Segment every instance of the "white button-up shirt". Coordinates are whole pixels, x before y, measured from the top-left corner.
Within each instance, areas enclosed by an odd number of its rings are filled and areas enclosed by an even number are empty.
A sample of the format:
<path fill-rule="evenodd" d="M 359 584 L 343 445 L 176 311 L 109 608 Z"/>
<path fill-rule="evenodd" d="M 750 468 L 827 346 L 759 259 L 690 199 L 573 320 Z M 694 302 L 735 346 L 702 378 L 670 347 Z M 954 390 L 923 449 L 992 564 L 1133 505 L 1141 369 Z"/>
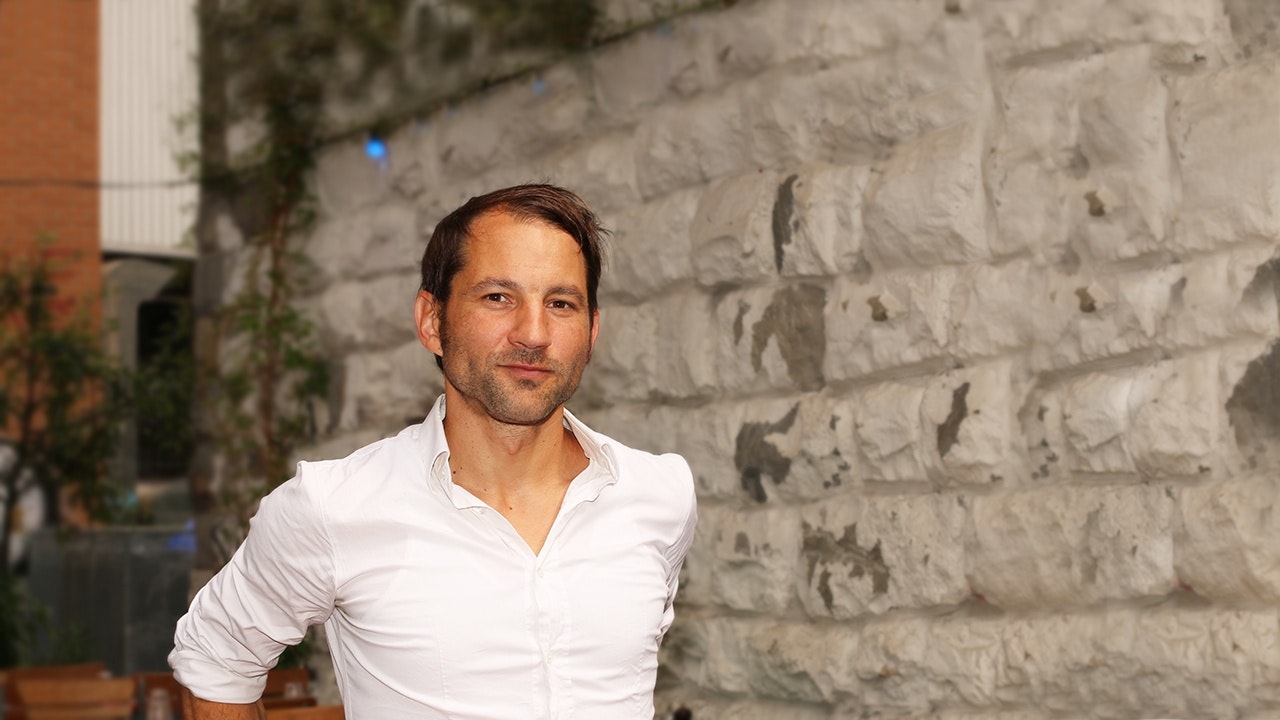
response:
<path fill-rule="evenodd" d="M 200 591 L 178 626 L 169 660 L 178 680 L 201 699 L 237 703 L 254 702 L 263 690 L 265 675 L 284 647 L 300 640 L 309 625 L 324 623 L 347 716 L 354 720 L 436 719 L 652 719 L 658 647 L 672 620 L 678 574 L 697 522 L 691 472 L 682 457 L 637 451 L 590 430 L 566 412 L 566 423 L 588 455 L 589 467 L 573 480 L 542 549 L 537 556 L 503 516 L 450 479 L 442 397 L 425 421 L 340 460 L 299 464 L 298 475 L 264 498 L 246 540 L 227 566 Z"/>

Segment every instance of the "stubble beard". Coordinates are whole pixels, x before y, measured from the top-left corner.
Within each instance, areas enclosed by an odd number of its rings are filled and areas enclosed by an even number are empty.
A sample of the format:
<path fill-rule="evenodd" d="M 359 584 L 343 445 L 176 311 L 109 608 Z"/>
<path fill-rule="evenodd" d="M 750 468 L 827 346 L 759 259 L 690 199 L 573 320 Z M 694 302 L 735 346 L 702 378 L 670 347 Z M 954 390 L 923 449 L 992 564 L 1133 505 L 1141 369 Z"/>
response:
<path fill-rule="evenodd" d="M 576 392 L 591 355 L 590 348 L 569 364 L 551 361 L 542 350 L 517 349 L 500 355 L 476 357 L 450 352 L 451 338 L 443 322 L 440 327 L 440 337 L 443 354 L 443 375 L 466 401 L 475 404 L 487 415 L 498 422 L 509 425 L 532 426 L 543 423 Z M 498 366 L 511 364 L 536 366 L 550 370 L 551 376 L 540 381 L 502 376 L 506 373 Z"/>

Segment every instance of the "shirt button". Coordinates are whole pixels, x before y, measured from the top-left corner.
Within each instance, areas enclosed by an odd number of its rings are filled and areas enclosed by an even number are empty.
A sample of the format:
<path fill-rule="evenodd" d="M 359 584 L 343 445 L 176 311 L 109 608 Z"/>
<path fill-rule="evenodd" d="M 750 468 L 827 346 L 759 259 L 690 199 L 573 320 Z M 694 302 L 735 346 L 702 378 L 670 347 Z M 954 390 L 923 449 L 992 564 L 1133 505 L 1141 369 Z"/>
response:
<path fill-rule="evenodd" d="M 536 575 L 540 578 L 544 577 L 545 575 L 545 570 L 541 567 L 536 570 Z"/>
<path fill-rule="evenodd" d="M 555 656 L 554 652 L 548 652 L 546 659 L 547 663 L 550 664 L 554 662 Z"/>

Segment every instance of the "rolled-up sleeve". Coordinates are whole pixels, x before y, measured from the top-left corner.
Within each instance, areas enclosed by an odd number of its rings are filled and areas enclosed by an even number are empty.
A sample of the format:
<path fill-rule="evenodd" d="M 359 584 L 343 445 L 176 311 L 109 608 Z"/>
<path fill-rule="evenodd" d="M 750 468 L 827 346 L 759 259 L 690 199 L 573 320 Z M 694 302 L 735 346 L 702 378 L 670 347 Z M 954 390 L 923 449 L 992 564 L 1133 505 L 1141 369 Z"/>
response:
<path fill-rule="evenodd" d="M 228 564 L 197 593 L 187 614 L 177 624 L 173 649 L 168 659 L 177 680 L 200 699 L 230 703 L 250 703 L 260 698 L 268 672 L 284 648 L 300 641 L 310 626 L 324 622 L 332 611 L 335 593 L 333 544 L 328 533 L 321 498 L 324 483 L 305 477 L 308 463 L 301 463 L 297 475 L 263 499 L 246 539 Z"/>

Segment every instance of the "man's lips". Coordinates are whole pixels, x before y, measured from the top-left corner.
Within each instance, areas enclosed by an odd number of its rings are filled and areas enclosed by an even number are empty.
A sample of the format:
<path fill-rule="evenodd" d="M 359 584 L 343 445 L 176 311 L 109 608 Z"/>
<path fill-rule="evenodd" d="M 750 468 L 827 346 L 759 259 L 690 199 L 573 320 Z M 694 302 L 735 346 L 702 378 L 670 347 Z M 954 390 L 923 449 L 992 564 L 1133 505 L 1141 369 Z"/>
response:
<path fill-rule="evenodd" d="M 553 373 L 550 369 L 539 366 L 519 364 L 505 364 L 500 366 L 511 372 L 518 377 L 530 379 L 539 379 Z"/>

